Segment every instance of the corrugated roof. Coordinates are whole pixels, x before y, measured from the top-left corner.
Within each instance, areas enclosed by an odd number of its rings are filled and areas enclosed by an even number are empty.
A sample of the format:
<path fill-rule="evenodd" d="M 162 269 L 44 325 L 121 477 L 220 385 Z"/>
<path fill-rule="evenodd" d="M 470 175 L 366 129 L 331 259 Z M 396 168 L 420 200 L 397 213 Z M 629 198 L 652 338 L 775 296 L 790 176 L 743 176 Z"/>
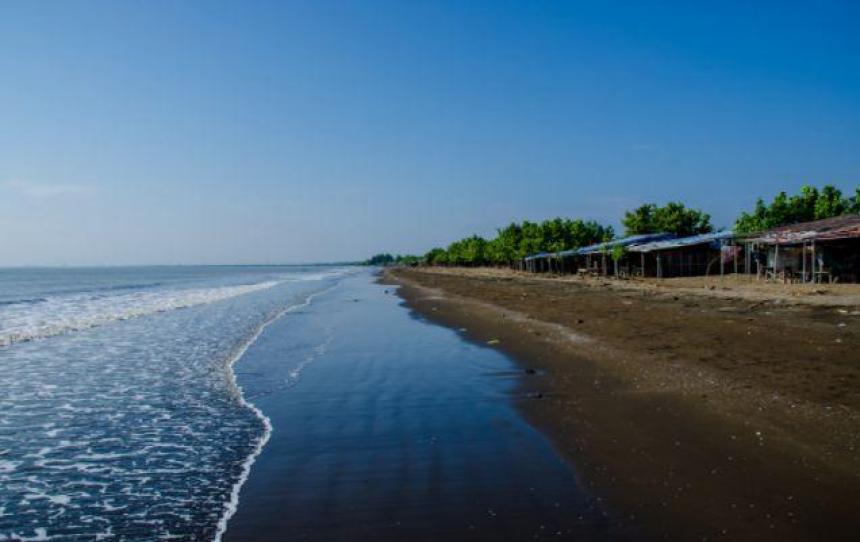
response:
<path fill-rule="evenodd" d="M 630 236 L 592 245 L 574 250 L 564 251 L 559 255 L 586 255 L 611 250 L 617 246 L 628 247 L 670 239 L 674 239 L 676 236 L 670 233 L 653 233 L 651 234 L 646 234 Z"/>
<path fill-rule="evenodd" d="M 812 241 L 824 241 L 853 238 L 860 238 L 860 215 L 844 215 L 837 217 L 802 223 L 788 225 L 757 233 L 751 234 L 745 237 L 745 241 L 767 244 L 791 244 Z"/>
<path fill-rule="evenodd" d="M 566 250 L 553 253 L 543 252 L 530 255 L 523 259 L 527 261 L 543 258 L 591 254 L 611 250 L 618 245 L 626 247 L 669 239 L 674 239 L 676 235 L 669 233 L 654 233 L 652 234 L 643 234 L 625 237 L 604 242 L 577 249 Z"/>
<path fill-rule="evenodd" d="M 733 237 L 733 231 L 722 231 L 693 236 L 652 242 L 629 247 L 631 252 L 648 253 L 656 251 L 677 249 L 680 248 L 705 244 L 715 243 L 724 239 L 728 239 Z"/>
<path fill-rule="evenodd" d="M 542 253 L 538 253 L 530 255 L 525 257 L 524 260 L 528 261 L 536 259 L 544 258 L 548 257 L 553 256 L 556 254 L 554 253 L 540 252 Z"/>

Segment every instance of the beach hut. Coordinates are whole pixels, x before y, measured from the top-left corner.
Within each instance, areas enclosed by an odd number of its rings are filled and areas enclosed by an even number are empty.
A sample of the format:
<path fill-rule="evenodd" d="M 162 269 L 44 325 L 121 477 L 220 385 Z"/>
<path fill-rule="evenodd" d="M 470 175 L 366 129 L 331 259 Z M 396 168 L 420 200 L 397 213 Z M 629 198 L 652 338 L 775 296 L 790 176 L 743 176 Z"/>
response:
<path fill-rule="evenodd" d="M 725 273 L 727 269 L 738 273 L 742 264 L 739 247 L 732 245 L 733 233 L 729 231 L 717 232 L 651 242 L 630 247 L 631 259 L 636 267 L 636 275 L 662 278 L 686 276 L 696 276 Z"/>
<path fill-rule="evenodd" d="M 564 259 L 571 259 L 572 263 L 565 266 L 576 269 L 582 272 L 603 275 L 618 275 L 624 273 L 630 273 L 630 260 L 628 252 L 635 246 L 675 238 L 675 234 L 667 233 L 652 233 L 636 235 L 615 239 L 574 250 L 559 252 L 559 256 Z M 614 258 L 617 253 L 621 248 L 621 258 Z"/>
<path fill-rule="evenodd" d="M 860 215 L 855 214 L 783 226 L 745 236 L 743 240 L 747 248 L 748 261 L 753 258 L 757 276 L 787 282 L 858 282 L 860 278 Z"/>
<path fill-rule="evenodd" d="M 553 253 L 543 252 L 538 253 L 527 256 L 523 259 L 525 270 L 535 273 L 542 272 L 548 272 L 552 271 L 552 263 Z"/>
<path fill-rule="evenodd" d="M 530 255 L 524 258 L 522 262 L 522 268 L 527 271 L 534 272 L 556 272 L 560 273 L 587 272 L 603 275 L 619 274 L 624 270 L 629 268 L 626 256 L 627 249 L 638 244 L 674 238 L 674 234 L 664 233 L 653 233 L 624 237 L 580 248 L 554 252 L 542 252 Z M 625 250 L 625 255 L 620 261 L 612 258 L 618 246 Z"/>

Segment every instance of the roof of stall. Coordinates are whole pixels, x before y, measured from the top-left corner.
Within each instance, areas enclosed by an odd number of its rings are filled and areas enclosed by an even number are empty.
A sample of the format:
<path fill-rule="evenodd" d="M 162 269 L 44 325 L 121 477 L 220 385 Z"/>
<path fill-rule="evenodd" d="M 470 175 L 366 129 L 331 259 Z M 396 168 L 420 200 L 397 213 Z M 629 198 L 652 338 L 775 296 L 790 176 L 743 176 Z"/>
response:
<path fill-rule="evenodd" d="M 525 257 L 524 260 L 529 261 L 536 259 L 538 259 L 550 257 L 555 255 L 555 253 L 554 253 L 540 252 L 542 253 L 538 253 L 530 255 Z"/>
<path fill-rule="evenodd" d="M 745 241 L 766 244 L 793 244 L 812 241 L 827 241 L 854 238 L 860 238 L 860 215 L 855 214 L 784 226 L 745 236 Z"/>
<path fill-rule="evenodd" d="M 631 252 L 646 253 L 665 250 L 674 250 L 686 247 L 702 245 L 703 244 L 713 244 L 719 247 L 720 241 L 734 237 L 733 231 L 722 231 L 686 237 L 652 242 L 629 247 Z"/>
<path fill-rule="evenodd" d="M 675 238 L 675 235 L 670 233 L 654 233 L 650 234 L 644 234 L 631 236 L 612 240 L 572 250 L 563 251 L 558 254 L 563 256 L 576 255 L 584 255 L 603 252 L 603 251 L 610 250 L 618 246 L 627 247 Z"/>
<path fill-rule="evenodd" d="M 642 234 L 615 239 L 576 249 L 567 250 L 551 253 L 547 252 L 543 252 L 530 255 L 524 258 L 527 261 L 543 258 L 578 255 L 583 255 L 602 252 L 606 250 L 610 250 L 617 246 L 629 247 L 637 245 L 670 239 L 674 239 L 676 236 L 670 233 L 654 233 L 650 234 Z"/>

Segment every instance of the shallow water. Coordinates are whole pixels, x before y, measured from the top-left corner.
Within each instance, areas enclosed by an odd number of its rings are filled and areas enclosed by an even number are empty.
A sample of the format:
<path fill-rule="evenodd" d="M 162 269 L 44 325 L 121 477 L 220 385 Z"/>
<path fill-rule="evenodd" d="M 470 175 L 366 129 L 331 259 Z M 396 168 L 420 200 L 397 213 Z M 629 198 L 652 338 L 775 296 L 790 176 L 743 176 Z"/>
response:
<path fill-rule="evenodd" d="M 237 378 L 246 396 L 269 417 L 275 429 L 241 490 L 239 510 L 228 525 L 225 540 L 521 540 L 546 537 L 607 538 L 610 522 L 541 434 L 529 426 L 514 408 L 512 399 L 520 373 L 509 359 L 492 349 L 468 343 L 452 331 L 414 318 L 388 287 L 375 284 L 365 273 L 342 280 L 337 288 L 314 299 L 307 307 L 273 322 L 236 365 Z"/>
<path fill-rule="evenodd" d="M 0 270 L 0 460 L 0 540 L 99 540 L 212 539 L 229 511 L 233 489 L 240 480 L 247 460 L 267 431 L 262 419 L 241 401 L 228 364 L 265 323 L 336 283 L 343 271 L 313 268 L 219 268 L 51 269 Z"/>
<path fill-rule="evenodd" d="M 0 531 L 0 540 L 218 540 L 226 529 L 226 540 L 319 540 L 520 539 L 565 536 L 605 537 L 609 522 L 544 438 L 524 422 L 512 404 L 519 370 L 501 353 L 463 341 L 455 332 L 415 319 L 388 287 L 377 285 L 368 270 L 282 267 L 169 268 L 0 270 Z"/>

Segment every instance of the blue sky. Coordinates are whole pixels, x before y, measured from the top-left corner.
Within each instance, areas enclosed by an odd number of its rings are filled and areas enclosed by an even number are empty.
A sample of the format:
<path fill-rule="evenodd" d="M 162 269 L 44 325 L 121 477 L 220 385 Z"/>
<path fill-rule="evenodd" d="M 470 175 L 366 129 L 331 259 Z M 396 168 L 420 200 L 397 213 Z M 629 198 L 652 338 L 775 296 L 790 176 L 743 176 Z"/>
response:
<path fill-rule="evenodd" d="M 803 183 L 832 183 L 849 192 L 860 184 L 860 9 L 858 2 L 563 2 L 559 1 L 223 2 L 6 2 L 0 6 L 0 266 L 158 263 L 271 263 L 355 259 L 380 251 L 419 252 L 473 233 L 491 235 L 496 227 L 515 220 L 570 216 L 616 223 L 624 210 L 645 202 L 679 200 L 710 212 L 718 226 L 730 226 L 739 211 L 752 207 L 756 197 L 797 190 Z"/>

